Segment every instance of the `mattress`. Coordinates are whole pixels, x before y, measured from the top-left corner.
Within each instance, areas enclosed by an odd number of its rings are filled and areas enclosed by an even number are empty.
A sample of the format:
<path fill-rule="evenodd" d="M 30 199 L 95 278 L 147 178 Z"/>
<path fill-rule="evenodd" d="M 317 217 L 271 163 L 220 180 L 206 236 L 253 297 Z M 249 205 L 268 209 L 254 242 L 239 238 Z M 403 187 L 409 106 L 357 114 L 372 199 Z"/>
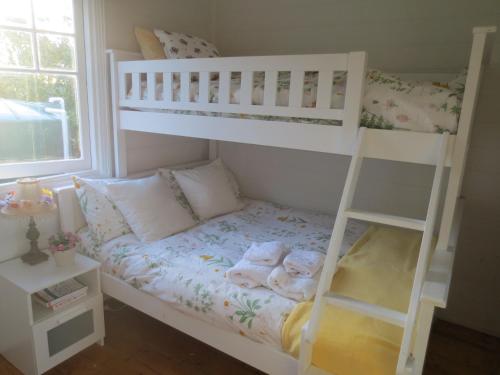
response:
<path fill-rule="evenodd" d="M 366 86 L 360 123 L 361 126 L 389 130 L 403 130 L 432 133 L 441 133 L 445 131 L 455 134 L 457 130 L 464 84 L 453 85 L 446 83 L 419 81 L 404 81 L 397 77 L 372 69 L 367 75 Z M 156 111 L 175 114 L 261 120 L 266 121 L 276 121 L 320 125 L 341 126 L 343 121 L 335 120 L 247 114 L 188 110 L 156 109 L 134 107 L 135 110 Z M 337 109 L 344 108 L 347 79 L 346 72 L 334 72 L 330 108 Z M 315 108 L 318 82 L 317 73 L 307 72 L 304 77 L 302 107 Z M 288 107 L 290 83 L 290 72 L 279 72 L 277 82 L 276 105 Z M 255 72 L 253 82 L 252 105 L 263 105 L 265 81 L 263 72 Z M 240 104 L 241 76 L 232 72 L 230 90 L 230 104 Z M 218 103 L 219 80 L 209 80 L 208 103 Z M 198 102 L 199 82 L 194 77 L 189 87 L 190 102 Z M 172 101 L 180 101 L 180 78 L 174 74 L 172 86 Z M 155 100 L 163 100 L 163 83 L 159 82 L 155 88 Z M 147 83 L 142 80 L 140 99 L 148 100 Z M 465 75 L 461 74 L 456 80 L 465 82 Z M 132 96 L 132 89 L 127 96 L 129 100 Z"/>
<path fill-rule="evenodd" d="M 326 252 L 334 221 L 333 216 L 289 208 L 271 203 L 251 200 L 243 210 L 209 220 L 189 230 L 149 244 L 142 243 L 132 234 L 124 235 L 101 245 L 94 243 L 86 228 L 81 231 L 82 252 L 102 263 L 102 271 L 120 279 L 140 290 L 162 300 L 177 310 L 215 326 L 241 334 L 259 342 L 266 343 L 281 349 L 281 330 L 285 320 L 297 303 L 263 287 L 248 289 L 241 288 L 227 281 L 224 272 L 240 259 L 252 241 L 264 241 L 279 240 L 289 245 L 291 249 L 299 249 Z M 341 253 L 345 253 L 367 229 L 367 224 L 353 221 L 348 226 Z"/>

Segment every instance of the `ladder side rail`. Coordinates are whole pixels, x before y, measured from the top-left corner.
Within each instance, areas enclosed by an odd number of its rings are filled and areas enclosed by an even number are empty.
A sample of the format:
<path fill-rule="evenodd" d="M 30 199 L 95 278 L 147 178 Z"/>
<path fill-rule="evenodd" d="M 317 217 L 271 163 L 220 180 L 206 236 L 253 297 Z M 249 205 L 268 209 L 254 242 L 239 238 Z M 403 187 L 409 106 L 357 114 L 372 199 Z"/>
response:
<path fill-rule="evenodd" d="M 299 373 L 306 373 L 311 363 L 312 350 L 318 329 L 320 320 L 325 303 L 323 296 L 330 288 L 333 277 L 335 273 L 338 257 L 348 219 L 345 214 L 346 209 L 351 206 L 355 191 L 362 163 L 362 151 L 365 141 L 365 128 L 360 128 L 357 143 L 349 167 L 341 199 L 330 242 L 318 285 L 314 302 L 309 321 L 304 327 L 302 331 L 300 356 L 299 357 Z"/>
<path fill-rule="evenodd" d="M 442 136 L 439 154 L 436 166 L 432 188 L 425 223 L 425 228 L 422 237 L 417 265 L 413 282 L 412 289 L 405 327 L 401 345 L 396 374 L 403 374 L 405 370 L 406 364 L 410 350 L 413 328 L 415 323 L 420 302 L 420 298 L 430 254 L 436 218 L 439 205 L 439 200 L 445 163 L 449 141 L 449 134 L 445 132 Z"/>
<path fill-rule="evenodd" d="M 474 30 L 472 47 L 470 56 L 460 117 L 457 134 L 452 155 L 451 169 L 449 177 L 443 212 L 436 251 L 446 251 L 450 235 L 455 209 L 456 201 L 460 194 L 470 140 L 470 134 L 473 124 L 474 114 L 478 97 L 484 59 L 485 55 L 487 38 L 488 34 L 496 31 L 496 28 L 478 28 Z"/>

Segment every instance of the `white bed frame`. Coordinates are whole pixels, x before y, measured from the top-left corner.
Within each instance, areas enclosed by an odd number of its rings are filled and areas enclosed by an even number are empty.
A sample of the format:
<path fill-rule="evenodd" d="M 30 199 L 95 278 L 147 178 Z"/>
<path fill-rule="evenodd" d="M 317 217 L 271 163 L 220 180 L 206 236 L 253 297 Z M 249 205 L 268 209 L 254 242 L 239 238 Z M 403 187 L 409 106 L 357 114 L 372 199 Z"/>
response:
<path fill-rule="evenodd" d="M 127 176 L 125 136 L 128 130 L 202 138 L 352 155 L 358 129 L 367 55 L 362 52 L 327 55 L 240 57 L 207 59 L 146 61 L 126 61 L 140 59 L 139 54 L 121 51 L 109 51 L 111 72 L 112 88 L 116 176 L 121 177 Z M 435 307 L 445 308 L 451 279 L 454 254 L 462 212 L 461 184 L 481 75 L 482 67 L 489 60 L 488 34 L 496 31 L 495 27 L 474 28 L 467 82 L 457 136 L 450 136 L 445 164 L 451 167 L 440 227 L 437 248 L 430 262 L 420 298 L 414 342 L 411 352 L 412 364 L 403 370 L 408 374 L 419 374 L 422 370 Z M 103 273 L 102 278 L 103 292 L 266 373 L 277 374 L 298 373 L 298 361 L 286 353 L 264 344 L 260 344 L 238 334 L 216 328 L 208 324 L 180 313 L 157 298 L 144 293 L 114 277 Z M 364 156 L 423 164 L 436 164 L 441 136 L 433 134 L 366 129 Z M 295 123 L 174 114 L 150 111 L 137 111 L 133 108 L 162 109 L 181 109 L 343 120 L 343 126 L 308 125 Z M 85 223 L 72 187 L 57 190 L 63 230 L 77 231 Z M 329 109 L 332 75 L 333 70 L 347 70 L 348 84 L 344 110 Z M 303 75 L 307 71 L 319 71 L 318 108 L 301 108 Z M 167 88 L 174 72 L 181 72 L 181 101 L 173 102 L 167 89 L 162 101 L 154 100 L 155 74 L 160 73 Z M 277 71 L 291 71 L 289 107 L 274 106 Z M 264 106 L 251 105 L 251 79 L 253 72 L 266 71 Z M 232 71 L 242 72 L 241 104 L 229 104 L 230 75 Z M 208 72 L 220 72 L 219 103 L 207 103 Z M 198 103 L 189 102 L 189 74 L 193 72 L 199 73 L 200 99 Z M 148 84 L 148 101 L 140 98 L 141 75 L 145 72 Z M 216 142 L 210 142 L 210 158 L 217 156 Z M 323 373 L 320 369 L 311 367 L 309 373 Z M 134 96 L 129 99 L 126 95 L 130 86 Z"/>

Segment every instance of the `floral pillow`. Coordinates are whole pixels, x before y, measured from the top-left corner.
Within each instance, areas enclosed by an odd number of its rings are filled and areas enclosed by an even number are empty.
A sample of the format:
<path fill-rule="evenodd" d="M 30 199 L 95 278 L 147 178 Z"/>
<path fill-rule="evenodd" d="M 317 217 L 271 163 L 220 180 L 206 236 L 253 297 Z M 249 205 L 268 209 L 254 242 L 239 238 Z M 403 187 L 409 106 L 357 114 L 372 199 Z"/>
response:
<path fill-rule="evenodd" d="M 385 129 L 396 129 L 440 133 L 446 131 L 456 134 L 458 123 L 458 116 L 460 112 L 460 101 L 455 92 L 449 89 L 447 84 L 443 84 L 428 82 L 404 81 L 398 77 L 386 74 L 375 70 L 368 72 L 361 121 L 362 126 Z"/>
<path fill-rule="evenodd" d="M 167 59 L 199 58 L 219 57 L 219 53 L 215 45 L 201 38 L 192 35 L 155 29 L 154 33 L 163 47 Z"/>
<path fill-rule="evenodd" d="M 92 235 L 99 244 L 103 243 L 120 236 L 130 233 L 131 230 L 125 218 L 114 203 L 108 196 L 106 186 L 111 180 L 86 179 L 75 177 L 73 179 L 76 193 L 80 206 Z"/>

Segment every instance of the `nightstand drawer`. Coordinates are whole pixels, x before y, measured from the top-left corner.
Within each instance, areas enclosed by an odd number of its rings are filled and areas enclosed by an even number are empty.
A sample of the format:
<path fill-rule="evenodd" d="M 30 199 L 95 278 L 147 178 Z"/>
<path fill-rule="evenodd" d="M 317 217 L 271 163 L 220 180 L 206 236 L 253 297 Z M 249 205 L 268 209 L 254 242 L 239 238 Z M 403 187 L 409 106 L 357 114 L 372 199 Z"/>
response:
<path fill-rule="evenodd" d="M 59 314 L 55 314 L 48 319 L 34 325 L 33 330 L 37 366 L 40 372 L 44 372 L 90 345 L 103 338 L 103 328 L 102 295 L 98 294 L 69 309 L 63 311 Z"/>

